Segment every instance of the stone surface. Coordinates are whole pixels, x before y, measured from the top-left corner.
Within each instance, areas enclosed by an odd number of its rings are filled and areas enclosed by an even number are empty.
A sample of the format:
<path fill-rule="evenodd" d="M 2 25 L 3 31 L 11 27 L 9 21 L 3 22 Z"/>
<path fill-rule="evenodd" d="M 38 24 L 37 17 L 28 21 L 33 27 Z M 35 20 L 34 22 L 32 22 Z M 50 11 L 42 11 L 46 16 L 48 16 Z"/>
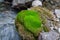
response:
<path fill-rule="evenodd" d="M 3 12 L 0 12 L 0 40 L 20 40 L 20 38 L 15 28 L 14 21 L 15 21 L 15 16 L 16 16 L 15 12 L 12 12 L 12 11 L 5 11 L 7 9 L 2 7 L 3 5 L 1 6 L 0 4 L 0 11 L 2 10 Z M 39 40 L 56 40 L 57 39 L 60 40 L 59 35 L 57 32 L 53 31 L 53 27 L 55 27 L 52 24 L 50 25 L 50 21 L 48 23 L 50 27 L 52 27 L 51 29 L 52 31 L 49 32 L 41 33 L 42 37 L 40 35 Z M 54 10 L 55 8 L 60 8 L 60 0 L 46 0 L 44 1 L 43 6 L 44 6 L 50 10 Z M 25 0 L 18 0 L 18 1 L 15 1 L 12 3 L 13 5 L 17 5 L 17 3 L 25 3 Z M 60 18 L 60 9 L 58 9 L 55 11 L 58 18 Z M 31 1 L 31 0 L 26 0 L 26 2 Z M 3 2 L 4 0 L 0 0 L 0 2 Z M 60 29 L 57 28 L 60 33 Z M 9 6 L 8 7 L 6 6 L 7 8 L 9 8 Z M 43 0 L 40 1 L 43 1 Z M 17 3 L 14 2 L 17 2 Z M 56 26 L 56 27 L 58 27 Z M 48 6 L 47 5 L 48 5 Z M 2 7 L 2 8 L 1 7 Z M 59 38 L 59 39 L 58 38 Z"/>
<path fill-rule="evenodd" d="M 21 39 L 16 30 L 14 23 L 15 18 L 16 14 L 12 11 L 2 11 L 4 12 L 0 12 L 0 40 L 20 40 Z"/>
<path fill-rule="evenodd" d="M 34 7 L 35 6 L 42 6 L 42 2 L 38 0 L 36 0 L 32 2 L 32 6 Z"/>
<path fill-rule="evenodd" d="M 23 3 L 30 1 L 31 1 L 33 0 L 13 0 L 13 3 L 11 4 L 16 5 L 19 3 L 25 4 Z"/>
<path fill-rule="evenodd" d="M 45 2 L 43 2 L 43 6 L 44 6 L 50 10 L 54 10 L 56 8 L 60 8 L 60 0 L 44 0 L 46 1 L 42 0 Z M 47 7 L 47 5 L 48 5 L 48 6 Z"/>
<path fill-rule="evenodd" d="M 40 37 L 42 38 L 39 38 L 39 40 L 41 39 L 41 40 L 57 40 L 59 38 L 59 34 L 54 31 L 50 31 L 50 32 L 43 32 L 43 33 L 42 32 Z M 41 36 L 42 36 L 42 37 Z"/>
<path fill-rule="evenodd" d="M 55 9 L 55 13 L 58 19 L 59 17 L 60 19 L 60 9 Z"/>

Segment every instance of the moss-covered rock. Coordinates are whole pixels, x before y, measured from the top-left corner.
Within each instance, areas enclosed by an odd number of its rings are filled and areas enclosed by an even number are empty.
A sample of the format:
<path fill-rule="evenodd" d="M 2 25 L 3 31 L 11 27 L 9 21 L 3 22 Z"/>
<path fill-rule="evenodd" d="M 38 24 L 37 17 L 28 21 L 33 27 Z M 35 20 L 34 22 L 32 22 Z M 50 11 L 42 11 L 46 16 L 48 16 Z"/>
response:
<path fill-rule="evenodd" d="M 18 13 L 16 19 L 15 23 L 16 25 L 17 30 L 19 33 L 23 40 L 38 40 L 38 36 L 40 35 L 40 32 L 45 31 L 45 32 L 49 32 L 50 29 L 48 23 L 48 19 L 51 20 L 55 19 L 54 18 L 52 13 L 48 10 L 44 8 L 40 7 L 32 7 L 31 10 L 24 10 Z"/>
<path fill-rule="evenodd" d="M 40 32 L 41 24 L 42 26 L 42 21 L 39 17 L 38 12 L 31 10 L 25 10 L 20 12 L 19 12 L 17 16 L 17 20 L 19 21 L 20 24 L 20 22 L 24 25 L 25 29 L 29 30 L 31 32 L 36 35 Z"/>

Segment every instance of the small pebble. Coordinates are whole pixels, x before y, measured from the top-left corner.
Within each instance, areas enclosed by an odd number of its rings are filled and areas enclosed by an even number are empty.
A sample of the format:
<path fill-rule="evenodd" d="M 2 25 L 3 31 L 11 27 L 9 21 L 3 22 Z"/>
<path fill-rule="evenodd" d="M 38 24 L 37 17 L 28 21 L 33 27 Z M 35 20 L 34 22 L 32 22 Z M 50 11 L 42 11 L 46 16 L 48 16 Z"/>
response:
<path fill-rule="evenodd" d="M 38 6 L 42 6 L 42 2 L 38 0 L 36 0 L 32 2 L 32 5 L 33 7 Z"/>
<path fill-rule="evenodd" d="M 53 28 L 55 27 L 50 27 L 51 30 L 55 29 Z"/>
<path fill-rule="evenodd" d="M 59 17 L 60 19 L 60 9 L 55 9 L 55 13 L 58 19 Z"/>

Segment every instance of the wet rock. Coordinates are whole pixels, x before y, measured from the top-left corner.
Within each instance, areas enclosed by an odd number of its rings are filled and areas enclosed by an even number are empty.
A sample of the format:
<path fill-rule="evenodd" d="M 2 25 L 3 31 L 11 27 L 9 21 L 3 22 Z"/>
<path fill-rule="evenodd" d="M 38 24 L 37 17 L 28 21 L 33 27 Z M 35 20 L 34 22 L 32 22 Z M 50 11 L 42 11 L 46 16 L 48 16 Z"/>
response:
<path fill-rule="evenodd" d="M 2 24 L 4 25 L 0 24 L 1 25 L 3 26 L 0 26 L 0 40 L 20 40 L 20 38 L 15 28 L 14 24 Z"/>
<path fill-rule="evenodd" d="M 4 11 L 6 12 L 1 12 L 0 15 L 0 22 L 1 24 L 5 24 L 14 22 L 15 16 L 17 14 L 13 14 L 15 13 L 11 11 Z M 4 19 L 4 20 L 3 21 L 3 19 Z M 7 20 L 8 20 L 8 21 L 7 22 Z"/>
<path fill-rule="evenodd" d="M 14 26 L 15 22 L 14 24 L 16 14 L 14 13 L 16 12 L 10 11 L 2 11 L 4 12 L 0 12 L 0 40 L 20 40 L 21 39 L 17 31 L 16 32 L 15 24 Z"/>

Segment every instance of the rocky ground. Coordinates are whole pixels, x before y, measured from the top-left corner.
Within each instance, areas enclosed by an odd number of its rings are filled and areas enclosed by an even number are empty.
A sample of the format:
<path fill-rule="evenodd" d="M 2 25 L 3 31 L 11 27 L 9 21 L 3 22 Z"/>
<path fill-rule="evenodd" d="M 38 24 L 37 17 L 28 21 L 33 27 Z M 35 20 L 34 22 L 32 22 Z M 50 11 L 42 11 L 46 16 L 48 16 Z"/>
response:
<path fill-rule="evenodd" d="M 17 32 L 15 27 L 15 24 L 14 24 L 15 18 L 17 13 L 15 11 L 12 11 L 12 10 L 10 6 L 4 6 L 4 4 L 2 4 L 2 5 L 0 4 L 0 40 L 20 40 L 21 38 L 20 38 L 19 34 Z M 51 26 L 51 31 L 50 32 L 42 32 L 41 35 L 39 36 L 39 40 L 60 40 L 60 29 L 59 29 L 60 28 L 60 23 L 58 23 L 59 24 L 57 27 L 53 26 L 51 22 L 49 22 L 50 27 Z M 59 13 L 60 13 L 60 0 L 40 0 L 43 1 L 43 7 L 45 7 L 54 13 L 55 12 L 54 16 L 55 15 L 57 21 L 60 22 L 59 18 L 60 19 L 60 14 Z M 4 0 L 0 0 L 0 2 L 3 2 Z M 58 11 L 57 11 L 58 10 Z M 58 28 L 57 28 L 58 27 Z"/>
<path fill-rule="evenodd" d="M 43 2 L 43 6 L 44 6 L 51 10 L 52 9 L 53 10 L 57 8 L 60 8 L 60 0 L 46 0 Z"/>

